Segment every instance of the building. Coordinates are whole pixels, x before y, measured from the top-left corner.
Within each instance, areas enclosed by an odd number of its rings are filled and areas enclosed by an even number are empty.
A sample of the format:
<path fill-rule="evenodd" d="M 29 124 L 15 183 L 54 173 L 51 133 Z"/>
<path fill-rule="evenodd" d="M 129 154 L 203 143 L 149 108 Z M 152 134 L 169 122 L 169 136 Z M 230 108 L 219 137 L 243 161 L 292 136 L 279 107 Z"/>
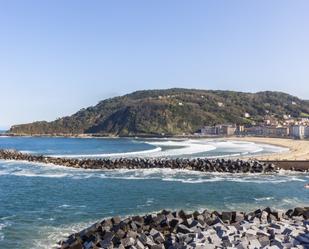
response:
<path fill-rule="evenodd" d="M 289 136 L 290 131 L 288 127 L 279 127 L 269 126 L 265 126 L 267 127 L 263 127 L 263 134 L 264 136 L 277 137 L 285 137 Z"/>
<path fill-rule="evenodd" d="M 217 133 L 218 135 L 231 136 L 235 134 L 236 132 L 236 125 L 226 124 L 222 124 L 214 126 L 216 127 Z"/>
<path fill-rule="evenodd" d="M 236 129 L 237 129 L 236 125 L 226 124 L 218 124 L 220 125 L 212 126 L 204 126 L 204 127 L 200 129 L 202 135 L 215 135 L 230 136 L 234 135 L 236 133 Z"/>
<path fill-rule="evenodd" d="M 305 129 L 305 135 L 304 133 L 305 138 L 309 138 L 309 126 L 306 126 Z"/>
<path fill-rule="evenodd" d="M 292 125 L 291 132 L 292 130 L 291 136 L 298 139 L 303 139 L 305 136 L 305 126 L 301 125 L 294 125 L 293 127 Z"/>
<path fill-rule="evenodd" d="M 286 137 L 290 135 L 290 131 L 288 127 L 277 127 L 276 130 L 276 135 L 280 137 Z"/>
<path fill-rule="evenodd" d="M 257 136 L 263 136 L 264 130 L 263 132 L 263 127 L 259 126 L 253 126 L 251 127 L 246 127 L 244 132 L 245 132 L 246 135 Z"/>
<path fill-rule="evenodd" d="M 239 134 L 237 135 L 244 134 L 245 130 L 245 126 L 243 125 L 237 125 L 236 129 L 236 133 Z"/>
<path fill-rule="evenodd" d="M 217 131 L 215 126 L 203 126 L 205 127 L 201 128 L 201 134 L 204 135 L 217 135 Z"/>

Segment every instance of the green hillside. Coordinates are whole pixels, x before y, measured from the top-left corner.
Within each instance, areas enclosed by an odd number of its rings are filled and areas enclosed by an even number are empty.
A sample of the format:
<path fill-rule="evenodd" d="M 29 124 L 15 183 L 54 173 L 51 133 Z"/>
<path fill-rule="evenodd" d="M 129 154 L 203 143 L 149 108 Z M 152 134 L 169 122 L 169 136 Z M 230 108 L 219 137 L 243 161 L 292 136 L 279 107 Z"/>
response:
<path fill-rule="evenodd" d="M 290 115 L 293 117 L 301 117 L 309 114 L 309 102 L 284 93 L 265 91 L 267 92 L 249 93 L 226 91 L 183 89 L 174 88 L 176 89 L 158 90 L 151 90 L 139 91 L 119 97 L 112 98 L 101 101 L 97 105 L 79 111 L 73 115 L 61 118 L 51 122 L 36 122 L 28 124 L 16 125 L 11 128 L 10 132 L 17 134 L 66 134 L 97 133 L 105 135 L 118 135 L 122 136 L 131 135 L 147 135 L 166 134 L 174 135 L 194 132 L 204 125 L 208 125 L 220 123 L 230 123 L 245 124 L 249 125 L 255 122 L 262 121 L 265 115 L 271 115 L 281 120 L 284 115 Z M 245 113 L 250 114 L 250 117 L 245 118 Z"/>

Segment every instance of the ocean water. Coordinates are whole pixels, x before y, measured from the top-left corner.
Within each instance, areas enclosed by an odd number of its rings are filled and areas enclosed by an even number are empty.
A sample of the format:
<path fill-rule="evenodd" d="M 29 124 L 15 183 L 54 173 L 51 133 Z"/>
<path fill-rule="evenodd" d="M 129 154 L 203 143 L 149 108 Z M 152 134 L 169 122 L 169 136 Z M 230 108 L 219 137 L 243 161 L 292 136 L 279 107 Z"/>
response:
<path fill-rule="evenodd" d="M 256 208 L 269 206 L 281 209 L 286 209 L 291 207 L 309 205 L 309 191 L 302 186 L 309 181 L 309 174 L 297 174 L 289 172 L 281 172 L 277 175 L 219 174 L 210 174 L 181 170 L 160 169 L 142 170 L 90 170 L 72 169 L 59 166 L 9 161 L 0 161 L 0 248 L 52 248 L 55 243 L 66 236 L 104 218 L 116 215 L 124 216 L 158 211 L 162 209 L 170 209 L 201 210 L 206 208 L 220 210 L 252 210 Z M 32 138 L 9 138 L 1 137 L 0 142 L 0 148 L 13 148 L 31 153 L 41 153 L 51 155 L 60 155 L 81 157 L 116 156 L 134 156 L 134 151 L 139 156 L 161 156 L 168 157 L 183 156 L 187 157 L 206 156 L 249 155 L 256 153 L 270 153 L 283 149 L 271 146 L 237 142 L 225 142 L 213 140 L 196 140 L 172 141 L 168 140 L 94 139 Z"/>
<path fill-rule="evenodd" d="M 273 153 L 288 150 L 285 148 L 263 144 L 258 144 L 250 142 L 231 141 L 227 141 L 212 139 L 201 139 L 197 140 L 191 139 L 137 139 L 115 138 L 93 138 L 89 139 L 83 138 L 63 138 L 33 137 L 0 137 L 0 149 L 15 149 L 22 152 L 27 153 L 64 157 L 76 157 L 80 158 L 85 157 L 93 158 L 100 157 L 210 157 L 234 157 Z"/>

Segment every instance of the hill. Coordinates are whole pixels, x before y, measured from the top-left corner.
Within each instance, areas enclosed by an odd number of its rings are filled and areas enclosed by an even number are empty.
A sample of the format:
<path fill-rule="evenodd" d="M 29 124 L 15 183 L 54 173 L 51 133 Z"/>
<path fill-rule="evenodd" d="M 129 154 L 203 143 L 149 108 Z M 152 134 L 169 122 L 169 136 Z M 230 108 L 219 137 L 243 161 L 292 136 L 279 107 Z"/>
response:
<path fill-rule="evenodd" d="M 73 115 L 61 118 L 51 122 L 41 121 L 28 124 L 16 125 L 11 127 L 10 132 L 17 134 L 77 134 L 88 133 L 92 134 L 97 133 L 104 135 L 118 135 L 122 136 L 135 135 L 146 135 L 167 134 L 174 135 L 194 132 L 204 125 L 210 125 L 220 123 L 233 123 L 249 125 L 258 122 L 262 121 L 266 114 L 281 120 L 285 114 L 294 117 L 308 116 L 309 112 L 309 102 L 290 95 L 285 93 L 268 91 L 255 93 L 248 93 L 228 91 L 185 89 L 174 88 L 165 90 L 152 90 L 138 91 L 123 96 L 107 99 L 100 102 L 96 105 L 79 111 Z"/>

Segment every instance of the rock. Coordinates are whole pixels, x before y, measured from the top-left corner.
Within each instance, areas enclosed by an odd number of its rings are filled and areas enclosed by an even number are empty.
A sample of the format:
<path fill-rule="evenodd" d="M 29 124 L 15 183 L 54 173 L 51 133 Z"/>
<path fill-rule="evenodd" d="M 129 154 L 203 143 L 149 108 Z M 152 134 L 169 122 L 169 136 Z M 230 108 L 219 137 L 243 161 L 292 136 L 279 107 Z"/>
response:
<path fill-rule="evenodd" d="M 152 240 L 147 236 L 143 233 L 137 238 L 143 243 L 143 245 L 147 246 L 145 245 L 152 245 L 154 244 Z"/>
<path fill-rule="evenodd" d="M 263 163 L 255 161 L 231 160 L 215 160 L 217 159 L 211 160 L 202 158 L 194 159 L 154 159 L 132 158 L 102 159 L 84 159 L 62 158 L 58 158 L 40 155 L 31 155 L 12 150 L 6 150 L 0 149 L 0 159 L 9 160 L 19 160 L 42 163 L 47 163 L 69 167 L 89 169 L 117 169 L 122 168 L 131 169 L 152 168 L 156 167 L 163 168 L 174 168 L 208 172 L 220 172 L 239 173 L 241 172 L 245 173 L 249 172 L 253 173 L 272 172 L 276 172 L 276 167 L 270 164 L 266 165 Z M 166 212 L 161 214 L 166 215 Z"/>
<path fill-rule="evenodd" d="M 223 222 L 226 222 L 231 223 L 233 218 L 233 212 L 222 212 L 222 218 L 221 218 Z"/>
<path fill-rule="evenodd" d="M 262 248 L 263 247 L 270 245 L 270 241 L 268 236 L 258 236 L 259 244 L 260 242 Z"/>
<path fill-rule="evenodd" d="M 152 249 L 165 249 L 164 245 L 162 244 L 158 245 L 153 245 L 149 247 Z"/>
<path fill-rule="evenodd" d="M 305 219 L 309 219 L 309 208 L 308 210 L 304 210 L 303 215 L 303 216 Z"/>
<path fill-rule="evenodd" d="M 296 208 L 295 208 L 292 214 L 292 216 L 299 216 L 304 215 L 302 214 L 306 211 L 304 210 L 306 209 L 298 207 Z"/>
<path fill-rule="evenodd" d="M 296 241 L 297 240 L 302 244 L 307 244 L 309 248 L 309 238 L 304 235 L 300 235 L 296 237 Z"/>
<path fill-rule="evenodd" d="M 78 241 L 74 242 L 74 243 L 69 245 L 69 248 L 72 249 L 83 249 L 83 245 Z"/>
<path fill-rule="evenodd" d="M 247 248 L 253 249 L 257 248 L 261 248 L 261 245 L 259 241 L 260 240 L 254 239 L 250 240 L 249 241 L 249 247 Z"/>
<path fill-rule="evenodd" d="M 155 243 L 160 244 L 164 243 L 165 239 L 162 233 L 158 232 L 157 233 L 153 235 L 153 239 Z"/>
<path fill-rule="evenodd" d="M 183 211 L 175 212 L 164 210 L 160 213 L 142 216 L 135 216 L 122 219 L 117 216 L 97 223 L 83 230 L 79 233 L 69 236 L 67 240 L 59 242 L 59 248 L 64 249 L 117 249 L 134 249 L 191 248 L 209 248 L 237 248 L 241 249 L 256 248 L 306 248 L 309 244 L 309 220 L 305 219 L 308 208 L 297 208 L 284 214 L 277 211 L 273 211 L 269 208 L 262 210 L 259 209 L 249 213 L 229 212 L 214 212 L 210 213 L 206 210 L 202 212 L 187 213 Z"/>
<path fill-rule="evenodd" d="M 173 219 L 169 222 L 169 226 L 173 228 L 175 228 L 180 222 L 181 224 L 181 219 L 173 218 L 175 219 Z"/>
<path fill-rule="evenodd" d="M 143 243 L 139 240 L 136 240 L 135 245 L 136 248 L 139 249 L 145 249 L 145 247 Z"/>
<path fill-rule="evenodd" d="M 177 228 L 176 232 L 178 233 L 182 233 L 186 234 L 189 233 L 193 233 L 193 230 L 189 228 L 182 224 L 179 224 L 177 227 Z"/>
<path fill-rule="evenodd" d="M 127 238 L 121 239 L 121 244 L 125 247 L 133 246 L 135 244 L 135 240 L 134 239 L 129 237 L 130 238 Z"/>
<path fill-rule="evenodd" d="M 235 212 L 235 217 L 233 221 L 235 222 L 239 222 L 243 220 L 244 220 L 244 214 L 241 212 Z"/>

